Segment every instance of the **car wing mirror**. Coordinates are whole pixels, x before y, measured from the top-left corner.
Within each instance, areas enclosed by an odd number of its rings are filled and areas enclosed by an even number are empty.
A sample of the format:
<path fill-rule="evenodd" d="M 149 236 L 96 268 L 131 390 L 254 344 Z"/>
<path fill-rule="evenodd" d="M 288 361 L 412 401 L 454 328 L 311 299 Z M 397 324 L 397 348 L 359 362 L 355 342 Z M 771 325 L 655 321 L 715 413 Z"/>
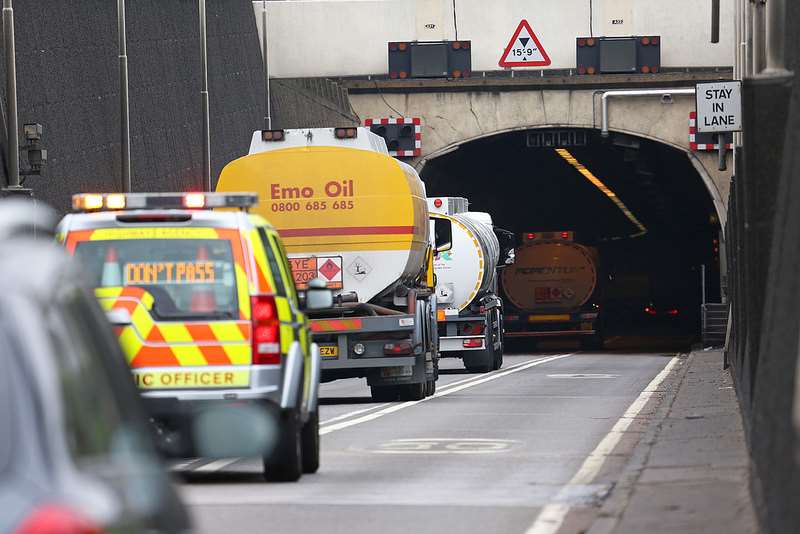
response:
<path fill-rule="evenodd" d="M 433 218 L 434 236 L 434 249 L 437 254 L 443 252 L 450 250 L 452 247 L 452 223 L 450 219 L 438 218 Z"/>

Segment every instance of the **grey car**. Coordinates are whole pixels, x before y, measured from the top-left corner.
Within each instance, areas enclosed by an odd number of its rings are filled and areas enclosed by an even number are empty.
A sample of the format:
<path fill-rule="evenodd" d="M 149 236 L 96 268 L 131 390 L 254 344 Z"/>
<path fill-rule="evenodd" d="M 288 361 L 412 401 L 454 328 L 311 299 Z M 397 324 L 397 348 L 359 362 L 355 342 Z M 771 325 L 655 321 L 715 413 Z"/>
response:
<path fill-rule="evenodd" d="M 32 206 L 0 202 L 0 429 L 0 533 L 72 534 L 102 532 L 187 532 L 190 526 L 187 514 L 156 453 L 140 401 L 120 349 L 96 301 L 81 280 L 79 269 L 47 235 L 50 212 L 31 211 Z"/>

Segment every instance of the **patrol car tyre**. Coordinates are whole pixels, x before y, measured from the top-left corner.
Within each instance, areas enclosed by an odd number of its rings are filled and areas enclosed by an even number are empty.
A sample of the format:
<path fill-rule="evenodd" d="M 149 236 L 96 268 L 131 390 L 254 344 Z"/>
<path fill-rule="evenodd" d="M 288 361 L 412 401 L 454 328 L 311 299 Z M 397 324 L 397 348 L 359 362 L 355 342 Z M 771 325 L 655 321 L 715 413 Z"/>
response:
<path fill-rule="evenodd" d="M 303 473 L 316 473 L 319 468 L 320 462 L 320 447 L 319 424 L 319 411 L 310 412 L 308 420 L 303 426 L 302 435 L 302 457 Z"/>
<path fill-rule="evenodd" d="M 371 397 L 376 402 L 392 402 L 397 400 L 400 393 L 399 386 L 371 386 Z"/>
<path fill-rule="evenodd" d="M 426 382 L 420 382 L 418 383 L 401 385 L 400 400 L 407 401 L 415 401 L 424 399 L 426 395 Z"/>
<path fill-rule="evenodd" d="M 302 451 L 303 447 L 302 432 L 302 425 L 300 419 L 300 413 L 296 410 L 292 410 L 282 415 L 280 419 L 278 441 L 273 452 L 264 458 L 264 476 L 267 481 L 280 482 L 290 482 L 297 481 L 303 473 L 303 464 Z"/>

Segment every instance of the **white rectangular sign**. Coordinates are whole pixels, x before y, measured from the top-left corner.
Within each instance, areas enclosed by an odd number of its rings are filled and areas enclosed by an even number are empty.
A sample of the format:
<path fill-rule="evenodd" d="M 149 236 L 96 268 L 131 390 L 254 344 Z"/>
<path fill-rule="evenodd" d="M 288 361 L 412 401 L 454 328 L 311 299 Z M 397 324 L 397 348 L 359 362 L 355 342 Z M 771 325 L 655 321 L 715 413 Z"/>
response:
<path fill-rule="evenodd" d="M 731 82 L 705 83 L 697 84 L 696 89 L 697 132 L 704 133 L 741 131 L 741 82 L 736 80 Z"/>

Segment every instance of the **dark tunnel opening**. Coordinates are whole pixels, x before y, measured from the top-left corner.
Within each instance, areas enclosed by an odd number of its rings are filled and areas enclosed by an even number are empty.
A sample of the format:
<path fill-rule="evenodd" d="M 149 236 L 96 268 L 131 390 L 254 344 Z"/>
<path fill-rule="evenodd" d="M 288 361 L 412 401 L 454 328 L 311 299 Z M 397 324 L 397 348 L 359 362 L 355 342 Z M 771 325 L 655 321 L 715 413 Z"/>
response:
<path fill-rule="evenodd" d="M 720 302 L 720 227 L 713 201 L 699 173 L 684 152 L 663 143 L 613 132 L 609 138 L 602 138 L 596 129 L 514 131 L 472 141 L 429 161 L 421 171 L 430 196 L 462 196 L 470 199 L 470 210 L 490 212 L 496 225 L 522 235 L 529 232 L 574 231 L 575 242 L 596 248 L 599 256 L 598 293 L 602 293 L 603 327 L 605 338 L 628 338 L 638 348 L 655 348 L 661 338 L 673 339 L 686 346 L 699 338 L 701 331 L 702 273 L 705 268 L 706 302 Z M 653 317 L 647 308 L 678 310 L 675 315 Z"/>

